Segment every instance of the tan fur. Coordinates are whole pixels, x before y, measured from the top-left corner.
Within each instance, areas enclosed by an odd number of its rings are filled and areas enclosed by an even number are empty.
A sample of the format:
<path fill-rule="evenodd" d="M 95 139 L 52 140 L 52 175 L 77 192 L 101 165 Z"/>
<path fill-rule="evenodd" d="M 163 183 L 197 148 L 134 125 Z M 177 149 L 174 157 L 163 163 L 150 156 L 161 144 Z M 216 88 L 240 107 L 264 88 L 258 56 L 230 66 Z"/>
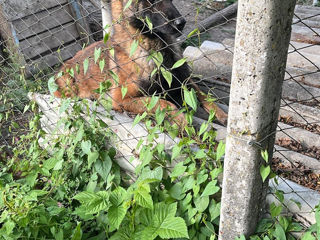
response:
<path fill-rule="evenodd" d="M 146 102 L 150 101 L 150 97 L 143 96 L 139 88 L 139 81 L 149 79 L 150 74 L 155 68 L 155 64 L 151 61 L 147 59 L 150 50 L 158 51 L 162 43 L 157 39 L 152 39 L 145 37 L 127 23 L 125 19 L 132 14 L 132 8 L 137 6 L 128 9 L 124 12 L 125 1 L 119 0 L 112 0 L 111 6 L 112 12 L 112 18 L 115 23 L 113 35 L 106 45 L 103 41 L 97 42 L 80 51 L 71 59 L 64 63 L 56 77 L 56 82 L 59 88 L 54 94 L 57 97 L 70 97 L 77 96 L 81 98 L 92 98 L 96 99 L 100 96 L 93 91 L 98 89 L 101 83 L 109 79 L 112 85 L 108 93 L 112 100 L 113 109 L 119 111 L 127 111 L 135 113 L 142 113 L 148 110 L 145 107 Z M 169 108 L 173 110 L 171 114 L 175 114 L 179 111 L 174 104 L 165 100 L 160 100 L 158 104 L 152 111 L 154 113 L 158 106 L 162 109 Z M 187 123 L 182 113 L 175 117 L 176 121 L 181 127 Z M 132 44 L 135 40 L 139 42 L 138 48 L 130 58 L 130 50 Z M 102 53 L 96 64 L 94 61 L 94 55 L 95 49 L 102 48 Z M 110 69 L 119 76 L 119 83 L 117 83 L 111 78 Z M 99 66 L 99 61 L 104 59 L 106 65 L 101 73 Z M 89 66 L 85 75 L 83 64 L 86 59 L 89 59 Z M 214 109 L 220 116 L 220 111 L 215 104 L 211 106 L 205 106 L 210 109 Z M 121 91 L 123 87 L 127 88 L 127 94 L 123 97 Z M 114 59 L 110 53 L 111 46 L 113 46 L 115 54 Z M 201 94 L 198 94 L 202 103 L 204 100 Z M 64 75 L 60 76 L 61 72 Z M 200 93 L 200 90 L 196 92 Z"/>

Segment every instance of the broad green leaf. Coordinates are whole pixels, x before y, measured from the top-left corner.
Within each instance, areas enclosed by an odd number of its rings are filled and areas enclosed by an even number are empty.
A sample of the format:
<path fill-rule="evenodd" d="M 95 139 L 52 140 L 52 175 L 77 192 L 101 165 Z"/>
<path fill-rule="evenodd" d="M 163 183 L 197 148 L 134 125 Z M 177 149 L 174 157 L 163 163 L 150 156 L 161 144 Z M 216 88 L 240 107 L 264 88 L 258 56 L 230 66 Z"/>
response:
<path fill-rule="evenodd" d="M 109 72 L 112 78 L 118 86 L 119 83 L 119 77 L 116 73 L 111 70 L 109 70 Z"/>
<path fill-rule="evenodd" d="M 187 227 L 185 222 L 182 218 L 178 217 L 167 217 L 163 222 L 161 225 L 159 230 L 157 231 L 160 237 L 164 239 L 181 238 L 189 238 Z"/>
<path fill-rule="evenodd" d="M 63 99 L 60 107 L 59 112 L 61 114 L 65 112 L 69 107 L 71 103 L 71 99 Z"/>
<path fill-rule="evenodd" d="M 282 210 L 282 206 L 278 206 L 274 203 L 271 203 L 270 207 L 270 211 L 271 215 L 273 218 L 279 216 Z"/>
<path fill-rule="evenodd" d="M 13 228 L 14 229 L 16 224 L 12 221 L 10 220 L 8 220 L 3 224 L 2 229 L 5 229 L 6 234 L 9 235 L 13 232 Z"/>
<path fill-rule="evenodd" d="M 289 225 L 287 230 L 285 231 L 290 232 L 301 232 L 303 228 L 302 225 L 296 222 L 291 222 Z"/>
<path fill-rule="evenodd" d="M 302 236 L 301 240 L 315 240 L 317 239 L 313 236 L 312 232 L 307 232 Z"/>
<path fill-rule="evenodd" d="M 156 111 L 155 115 L 156 123 L 159 125 L 161 125 L 163 122 L 165 118 L 165 114 L 166 114 L 165 110 L 161 110 L 160 106 L 159 106 Z"/>
<path fill-rule="evenodd" d="M 145 228 L 139 233 L 139 237 L 138 237 L 133 240 L 144 239 L 152 240 L 155 239 L 158 235 L 157 230 L 159 229 L 155 228 L 157 227 L 151 226 L 150 225 Z"/>
<path fill-rule="evenodd" d="M 77 200 L 81 203 L 84 204 L 89 202 L 96 197 L 96 194 L 95 193 L 87 192 L 81 192 L 79 193 L 73 197 L 73 198 Z"/>
<path fill-rule="evenodd" d="M 260 220 L 257 226 L 256 231 L 258 233 L 262 233 L 267 231 L 271 228 L 273 224 L 273 220 L 268 218 L 266 218 L 261 220 Z"/>
<path fill-rule="evenodd" d="M 171 178 L 175 178 L 181 176 L 184 172 L 185 174 L 185 172 L 187 168 L 186 166 L 183 166 L 183 162 L 181 162 L 177 164 L 174 168 L 171 174 L 170 173 Z"/>
<path fill-rule="evenodd" d="M 80 74 L 80 68 L 79 64 L 76 64 L 75 69 L 76 69 L 76 73 L 79 74 Z"/>
<path fill-rule="evenodd" d="M 110 38 L 110 33 L 108 32 L 106 33 L 105 34 L 103 39 L 105 44 L 107 43 Z"/>
<path fill-rule="evenodd" d="M 150 170 L 150 168 L 146 168 L 148 167 L 144 168 L 142 172 L 141 173 L 140 177 L 138 178 L 137 182 L 139 182 L 147 180 L 156 180 L 161 181 L 163 177 L 163 171 L 162 167 L 158 167 L 153 170 Z"/>
<path fill-rule="evenodd" d="M 187 59 L 185 58 L 183 58 L 179 60 L 172 66 L 171 70 L 172 69 L 179 68 L 181 66 L 185 63 Z"/>
<path fill-rule="evenodd" d="M 123 220 L 127 212 L 127 208 L 123 204 L 118 206 L 113 206 L 108 209 L 108 215 L 107 213 L 108 219 L 110 223 L 114 228 L 119 229 L 119 227 Z"/>
<path fill-rule="evenodd" d="M 90 59 L 86 58 L 83 63 L 84 73 L 85 76 L 87 72 L 89 67 L 89 60 Z"/>
<path fill-rule="evenodd" d="M 45 168 L 48 170 L 50 170 L 54 168 L 57 163 L 60 159 L 59 159 L 55 157 L 52 157 L 48 159 L 49 160 L 44 161 L 43 166 Z"/>
<path fill-rule="evenodd" d="M 29 104 L 25 106 L 23 111 L 23 115 L 26 111 L 29 111 L 27 110 L 31 107 L 30 106 Z M 0 121 L 1 123 L 1 119 Z"/>
<path fill-rule="evenodd" d="M 71 240 L 81 240 L 82 238 L 82 236 L 81 223 L 79 223 L 76 228 L 74 232 Z"/>
<path fill-rule="evenodd" d="M 145 20 L 147 24 L 150 31 L 152 32 L 153 28 L 153 25 L 149 17 L 147 15 L 145 19 Z"/>
<path fill-rule="evenodd" d="M 173 160 L 180 155 L 180 153 L 182 149 L 182 147 L 177 144 L 173 147 L 172 152 L 171 160 Z"/>
<path fill-rule="evenodd" d="M 282 228 L 280 224 L 276 224 L 275 226 L 276 228 L 274 232 L 273 231 L 273 236 L 276 237 L 277 240 L 285 240 L 287 239 L 286 236 L 284 229 Z"/>
<path fill-rule="evenodd" d="M 205 149 L 201 149 L 197 151 L 195 156 L 193 157 L 196 159 L 202 159 L 207 157 L 207 155 L 204 150 Z"/>
<path fill-rule="evenodd" d="M 279 223 L 282 227 L 284 231 L 287 231 L 289 224 L 289 219 L 288 221 L 287 217 L 281 216 L 279 216 L 278 221 L 279 219 Z"/>
<path fill-rule="evenodd" d="M 163 57 L 161 53 L 162 52 L 153 52 L 152 55 L 151 54 L 153 60 L 157 66 L 158 70 L 160 67 L 163 62 Z"/>
<path fill-rule="evenodd" d="M 186 88 L 183 89 L 184 95 L 184 99 L 189 106 L 195 111 L 197 110 L 197 107 L 198 103 L 196 94 L 194 90 L 195 89 L 191 89 L 191 91 L 190 91 Z"/>
<path fill-rule="evenodd" d="M 200 136 L 207 130 L 209 125 L 208 124 L 207 122 L 203 122 L 198 133 L 199 137 Z"/>
<path fill-rule="evenodd" d="M 91 168 L 91 165 L 96 162 L 96 161 L 99 157 L 99 153 L 97 152 L 92 152 L 90 151 L 88 155 L 88 168 Z"/>
<path fill-rule="evenodd" d="M 145 111 L 142 115 L 138 114 L 135 118 L 133 123 L 133 127 L 136 125 L 143 119 L 147 116 L 147 114 Z"/>
<path fill-rule="evenodd" d="M 185 194 L 183 191 L 183 189 L 182 184 L 178 182 L 179 183 L 174 184 L 169 191 L 170 196 L 175 199 L 180 200 L 182 200 L 184 198 Z"/>
<path fill-rule="evenodd" d="M 101 46 L 100 48 L 96 49 L 98 48 L 95 48 L 94 55 L 94 60 L 95 64 L 96 64 L 101 55 Z"/>
<path fill-rule="evenodd" d="M 91 145 L 92 145 L 90 140 L 86 141 L 82 141 L 81 144 L 81 148 L 83 152 L 83 153 L 88 154 L 91 152 Z"/>
<path fill-rule="evenodd" d="M 71 70 L 70 68 L 68 72 L 71 77 L 74 78 L 75 74 L 74 76 L 74 69 L 72 67 Z"/>
<path fill-rule="evenodd" d="M 283 191 L 281 191 L 277 190 L 275 193 L 275 194 L 280 202 L 283 203 L 284 199 L 284 195 Z"/>
<path fill-rule="evenodd" d="M 206 197 L 198 197 L 194 199 L 194 203 L 196 207 L 196 208 L 200 213 L 205 211 L 209 205 L 209 196 L 204 196 Z"/>
<path fill-rule="evenodd" d="M 109 153 L 105 151 L 101 153 L 102 160 L 97 160 L 94 165 L 95 169 L 100 176 L 106 181 L 111 169 L 112 165 L 112 161 L 108 154 Z"/>
<path fill-rule="evenodd" d="M 151 196 L 148 191 L 143 188 L 138 188 L 134 195 L 134 199 L 137 204 L 143 207 L 152 209 L 153 207 L 153 201 Z"/>
<path fill-rule="evenodd" d="M 97 193 L 86 192 L 82 192 L 78 194 L 73 198 L 77 200 L 81 203 L 81 204 L 85 206 L 86 210 L 86 214 L 93 214 L 98 213 L 102 210 L 107 210 L 109 206 L 109 202 L 108 197 L 109 196 L 108 192 L 102 191 L 101 191 Z"/>
<path fill-rule="evenodd" d="M 208 174 L 206 174 L 206 171 L 202 171 L 198 174 L 197 179 L 197 184 L 199 184 L 199 185 L 206 181 L 208 178 Z"/>
<path fill-rule="evenodd" d="M 267 164 L 268 162 L 268 151 L 266 150 L 262 150 L 261 153 L 262 158 L 264 159 Z"/>
<path fill-rule="evenodd" d="M 128 90 L 128 88 L 124 86 L 123 86 L 121 88 L 122 98 L 123 100 L 126 95 Z"/>
<path fill-rule="evenodd" d="M 220 141 L 217 148 L 216 153 L 216 160 L 219 161 L 225 153 L 225 143 L 221 141 Z"/>
<path fill-rule="evenodd" d="M 177 211 L 177 203 L 167 204 L 163 202 L 162 202 L 154 205 L 153 213 L 152 215 L 154 226 L 158 227 L 163 223 L 166 218 L 170 217 L 174 217 Z"/>
<path fill-rule="evenodd" d="M 195 180 L 194 180 L 193 176 L 190 176 L 186 177 L 183 181 L 183 191 L 187 191 L 192 189 L 193 188 L 195 184 Z"/>
<path fill-rule="evenodd" d="M 112 58 L 115 58 L 115 50 L 112 46 L 109 50 L 110 56 L 112 56 Z"/>
<path fill-rule="evenodd" d="M 148 102 L 147 106 L 147 110 L 150 111 L 154 108 L 159 101 L 160 98 L 155 96 L 154 94 L 151 98 L 150 102 Z"/>
<path fill-rule="evenodd" d="M 217 180 L 215 180 L 210 182 L 206 185 L 206 186 L 201 196 L 202 197 L 208 196 L 212 195 L 216 193 L 221 189 L 219 188 L 221 187 L 217 186 Z"/>
<path fill-rule="evenodd" d="M 170 87 L 171 87 L 172 81 L 172 76 L 171 72 L 168 71 L 164 68 L 162 67 L 160 68 L 162 76 L 164 77 L 167 82 L 169 86 Z"/>
<path fill-rule="evenodd" d="M 138 40 L 134 40 L 131 45 L 131 47 L 129 57 L 132 57 L 134 53 L 135 53 L 137 49 L 139 44 Z"/>
<path fill-rule="evenodd" d="M 132 3 L 132 0 L 128 0 L 123 10 L 124 11 L 130 7 Z"/>
<path fill-rule="evenodd" d="M 105 65 L 105 59 L 103 59 L 99 61 L 99 66 L 101 73 L 103 72 Z"/>
<path fill-rule="evenodd" d="M 122 204 L 125 199 L 127 194 L 126 190 L 121 187 L 118 187 L 114 190 L 113 190 L 110 196 L 110 202 L 111 202 L 113 206 L 118 206 Z"/>
<path fill-rule="evenodd" d="M 190 205 L 192 198 L 192 197 L 191 193 L 188 193 L 186 197 L 181 201 L 179 201 L 179 207 L 180 213 L 182 213 L 186 212 L 191 205 Z"/>
<path fill-rule="evenodd" d="M 269 165 L 267 166 L 261 165 L 260 170 L 260 174 L 262 178 L 263 182 L 265 182 L 265 181 L 269 175 L 271 171 L 271 169 Z"/>
<path fill-rule="evenodd" d="M 189 38 L 198 33 L 199 33 L 199 29 L 197 28 L 195 29 L 188 34 L 187 37 L 188 38 Z"/>
<path fill-rule="evenodd" d="M 221 202 L 216 203 L 214 200 L 215 199 L 212 199 L 209 207 L 210 218 L 211 222 L 215 220 L 216 218 L 220 216 L 220 214 Z"/>
<path fill-rule="evenodd" d="M 55 77 L 53 76 L 49 78 L 48 83 L 48 88 L 51 94 L 52 94 L 58 90 L 58 86 L 55 81 Z"/>
<path fill-rule="evenodd" d="M 53 169 L 55 171 L 61 170 L 63 165 L 63 162 L 65 161 L 61 160 L 59 161 L 55 164 L 55 165 Z"/>

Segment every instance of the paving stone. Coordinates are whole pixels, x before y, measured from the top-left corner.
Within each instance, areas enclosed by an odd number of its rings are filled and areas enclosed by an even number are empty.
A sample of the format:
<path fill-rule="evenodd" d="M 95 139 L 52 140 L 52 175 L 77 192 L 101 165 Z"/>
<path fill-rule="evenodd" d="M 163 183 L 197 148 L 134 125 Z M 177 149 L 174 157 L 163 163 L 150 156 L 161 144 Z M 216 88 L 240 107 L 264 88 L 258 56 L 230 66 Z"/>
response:
<path fill-rule="evenodd" d="M 198 59 L 203 58 L 204 54 L 203 53 L 199 48 L 191 46 L 188 46 L 183 53 L 183 56 L 187 58 L 188 58 L 189 61 L 194 61 Z"/>
<path fill-rule="evenodd" d="M 284 202 L 280 205 L 284 206 L 283 211 L 284 214 L 292 215 L 293 214 L 297 217 L 308 226 L 316 223 L 315 218 L 314 210 L 315 206 L 319 204 L 320 195 L 319 192 L 310 189 L 299 185 L 291 181 L 277 177 L 277 182 L 273 179 L 269 181 L 269 185 L 271 188 L 273 193 L 278 190 L 283 191 L 284 195 Z M 276 202 L 279 202 L 275 196 L 275 194 L 268 194 L 267 198 L 267 202 L 269 205 Z M 297 205 L 296 202 L 300 202 L 301 206 Z"/>
<path fill-rule="evenodd" d="M 225 50 L 226 48 L 223 44 L 211 41 L 204 41 L 200 47 L 200 50 L 206 53 L 207 54 L 209 54 L 213 52 L 221 50 Z"/>

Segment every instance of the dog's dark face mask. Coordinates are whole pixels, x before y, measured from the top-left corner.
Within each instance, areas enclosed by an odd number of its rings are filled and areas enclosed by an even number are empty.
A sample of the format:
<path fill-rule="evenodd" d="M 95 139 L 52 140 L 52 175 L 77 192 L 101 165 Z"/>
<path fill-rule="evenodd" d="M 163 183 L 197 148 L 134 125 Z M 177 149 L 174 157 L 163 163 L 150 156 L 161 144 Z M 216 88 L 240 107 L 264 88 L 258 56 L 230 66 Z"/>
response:
<path fill-rule="evenodd" d="M 144 30 L 148 29 L 148 25 L 145 20 L 148 19 L 152 24 L 152 32 L 156 34 L 158 33 L 163 34 L 167 34 L 176 36 L 176 37 L 181 35 L 186 22 L 174 5 L 173 6 L 172 0 L 138 0 L 136 3 L 137 10 L 136 8 L 135 18 L 142 20 L 144 23 Z"/>

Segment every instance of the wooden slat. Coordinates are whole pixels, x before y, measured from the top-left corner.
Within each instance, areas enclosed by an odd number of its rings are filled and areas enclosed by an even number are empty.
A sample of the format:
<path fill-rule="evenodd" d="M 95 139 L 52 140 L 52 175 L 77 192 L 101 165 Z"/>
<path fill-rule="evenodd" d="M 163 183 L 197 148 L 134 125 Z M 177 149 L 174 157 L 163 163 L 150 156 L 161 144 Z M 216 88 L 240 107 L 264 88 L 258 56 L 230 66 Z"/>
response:
<path fill-rule="evenodd" d="M 82 49 L 81 45 L 76 42 L 75 42 L 71 44 L 62 49 L 61 49 L 60 53 L 56 52 L 53 53 L 49 55 L 43 57 L 31 62 L 31 63 L 27 64 L 27 75 L 31 75 L 32 73 L 36 73 L 44 69 L 51 68 L 56 65 L 59 65 L 66 60 L 72 58 L 78 51 Z"/>
<path fill-rule="evenodd" d="M 12 32 L 13 27 L 11 22 L 8 22 L 1 6 L 0 4 L 0 34 L 7 50 L 8 50 L 11 61 L 15 62 L 19 64 L 23 64 L 25 63 L 24 58 L 23 58 L 19 49 L 16 44 L 18 40 L 13 31 Z"/>
<path fill-rule="evenodd" d="M 67 26 L 63 26 L 41 34 L 35 36 L 31 38 L 25 40 L 20 43 L 20 48 L 22 52 L 25 56 L 26 60 L 31 59 L 52 49 L 56 49 L 64 44 L 72 41 L 79 38 L 79 34 L 74 24 L 68 24 Z"/>
<path fill-rule="evenodd" d="M 21 40 L 37 34 L 41 32 L 47 31 L 55 27 L 65 24 L 74 20 L 71 15 L 68 5 L 63 6 L 57 6 L 53 8 L 48 11 L 44 11 L 27 17 L 23 19 L 19 19 L 13 22 L 14 27 L 16 31 L 18 38 Z"/>
<path fill-rule="evenodd" d="M 13 21 L 30 15 L 56 6 L 64 4 L 68 1 L 66 0 L 0 0 L 0 4 L 2 7 L 6 15 L 8 21 Z"/>

